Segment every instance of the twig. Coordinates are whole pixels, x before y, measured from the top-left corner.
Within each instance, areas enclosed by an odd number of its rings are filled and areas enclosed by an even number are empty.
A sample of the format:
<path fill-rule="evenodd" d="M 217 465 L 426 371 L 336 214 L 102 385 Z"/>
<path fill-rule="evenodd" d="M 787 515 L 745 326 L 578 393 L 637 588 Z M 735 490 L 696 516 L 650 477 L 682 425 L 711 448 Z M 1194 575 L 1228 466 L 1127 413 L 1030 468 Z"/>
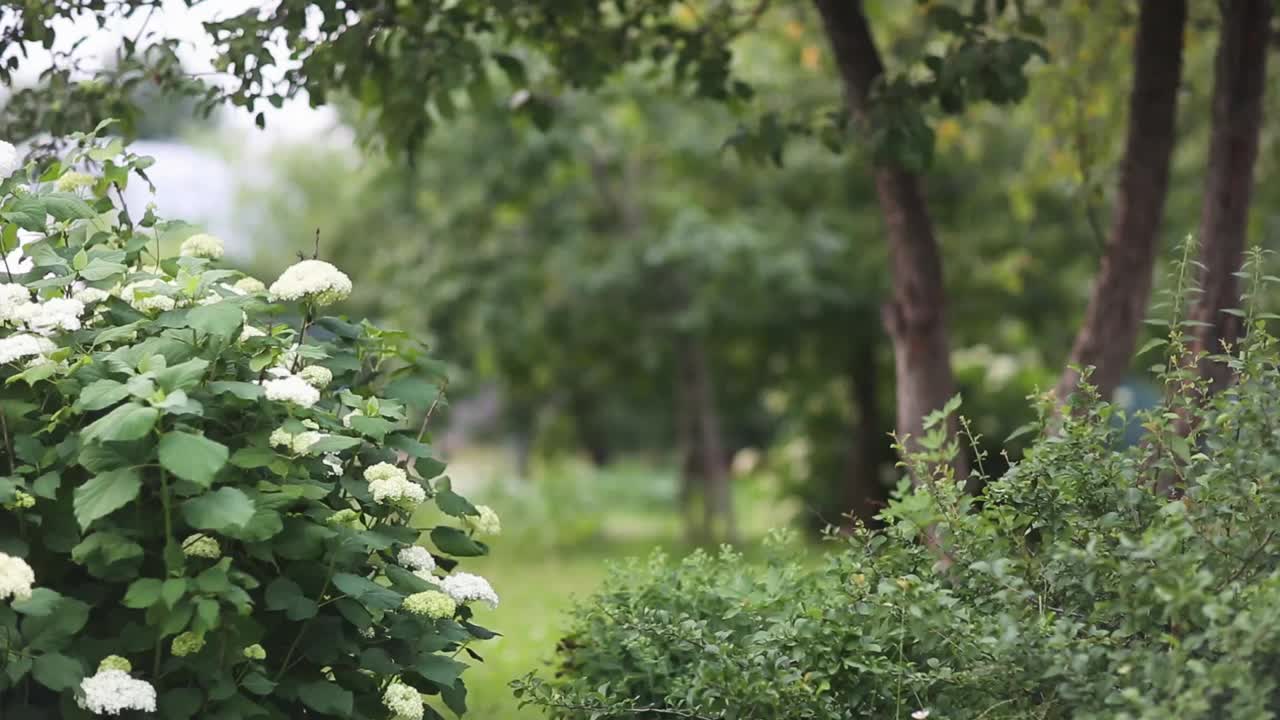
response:
<path fill-rule="evenodd" d="M 448 385 L 447 378 L 441 385 L 435 398 L 427 411 L 421 424 L 420 429 L 417 435 L 417 441 L 420 442 L 425 435 L 429 422 L 440 400 L 445 396 Z"/>
<path fill-rule="evenodd" d="M 14 455 L 7 426 L 7 422 L 3 408 L 0 406 L 0 436 L 2 436 L 8 462 L 10 475 L 13 475 L 15 471 L 14 459 Z"/>

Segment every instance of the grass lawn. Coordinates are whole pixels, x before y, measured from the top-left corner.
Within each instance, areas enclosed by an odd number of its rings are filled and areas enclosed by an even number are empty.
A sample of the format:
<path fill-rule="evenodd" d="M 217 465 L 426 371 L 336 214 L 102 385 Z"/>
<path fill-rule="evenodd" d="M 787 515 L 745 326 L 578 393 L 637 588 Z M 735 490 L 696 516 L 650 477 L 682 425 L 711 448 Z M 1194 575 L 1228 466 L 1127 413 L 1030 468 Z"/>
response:
<path fill-rule="evenodd" d="M 501 463 L 488 456 L 455 458 L 449 467 L 456 487 L 476 503 L 490 504 L 499 512 L 504 526 L 502 535 L 490 540 L 490 556 L 464 560 L 462 568 L 489 578 L 502 600 L 496 611 L 478 606 L 476 622 L 504 635 L 473 647 L 485 660 L 467 670 L 469 718 L 480 720 L 532 720 L 545 717 L 537 708 L 519 710 L 507 684 L 531 671 L 547 671 L 557 642 L 565 630 L 573 600 L 593 593 L 607 573 L 608 562 L 648 554 L 660 546 L 676 557 L 689 551 L 675 507 L 675 480 L 669 471 L 646 464 L 625 465 L 600 472 L 575 463 L 540 469 L 534 482 L 503 483 Z M 735 499 L 746 538 L 759 538 L 768 528 L 785 525 L 792 509 L 755 485 L 741 483 Z"/>

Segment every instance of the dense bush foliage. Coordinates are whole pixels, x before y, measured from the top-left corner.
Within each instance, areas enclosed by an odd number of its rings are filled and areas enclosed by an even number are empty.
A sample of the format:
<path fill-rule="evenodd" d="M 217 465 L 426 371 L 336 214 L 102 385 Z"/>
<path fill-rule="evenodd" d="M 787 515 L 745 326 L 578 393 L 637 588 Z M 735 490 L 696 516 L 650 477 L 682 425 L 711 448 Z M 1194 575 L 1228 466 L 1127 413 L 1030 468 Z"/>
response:
<path fill-rule="evenodd" d="M 411 337 L 321 314 L 352 291 L 347 276 L 314 256 L 289 267 L 271 286 L 219 265 L 222 242 L 147 211 L 134 221 L 109 199 L 151 162 L 89 134 L 66 160 L 19 167 L 12 145 L 0 142 L 0 208 L 5 258 L 0 295 L 0 717 L 15 720 L 157 713 L 161 718 L 438 718 L 444 709 L 465 712 L 462 651 L 493 633 L 472 623 L 472 602 L 498 603 L 487 580 L 455 569 L 453 557 L 486 553 L 477 536 L 498 531 L 497 516 L 454 493 L 423 438 L 438 391 L 427 375 L 432 366 Z M 444 518 L 430 533 L 436 554 L 417 543 L 423 530 L 414 519 Z M 181 240 L 181 256 L 161 257 L 161 247 Z M 420 507 L 431 497 L 439 511 Z"/>
<path fill-rule="evenodd" d="M 565 718 L 1005 718 L 1265 718 L 1280 714 L 1280 554 L 1276 548 L 1280 525 L 1280 434 L 1275 426 L 1280 398 L 1280 355 L 1259 314 L 1244 318 L 1252 334 L 1233 359 L 1237 382 L 1209 400 L 1183 350 L 1184 322 L 1172 322 L 1165 406 L 1141 417 L 1146 436 L 1138 447 L 1121 444 L 1117 410 L 1082 389 L 1069 413 L 1057 418 L 1046 405 L 1030 452 L 976 497 L 965 496 L 941 459 L 954 450 L 937 438 L 911 468 L 931 481 L 903 492 L 884 514 L 890 525 L 882 532 L 857 531 L 818 568 L 797 563 L 777 544 L 772 562 L 752 566 L 730 551 L 715 557 L 699 553 L 674 566 L 661 558 L 622 567 L 600 593 L 580 608 L 560 650 L 557 676 L 518 683 L 517 693 Z"/>

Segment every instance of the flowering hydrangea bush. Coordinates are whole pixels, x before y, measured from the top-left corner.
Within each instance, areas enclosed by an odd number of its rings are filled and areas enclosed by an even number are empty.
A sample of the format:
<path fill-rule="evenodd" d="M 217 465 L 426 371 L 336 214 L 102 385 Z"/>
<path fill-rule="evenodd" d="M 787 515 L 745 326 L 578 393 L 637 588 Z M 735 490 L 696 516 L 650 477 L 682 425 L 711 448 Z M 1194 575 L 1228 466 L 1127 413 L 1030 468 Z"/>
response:
<path fill-rule="evenodd" d="M 414 341 L 400 334 L 320 313 L 352 291 L 342 271 L 315 257 L 289 267 L 271 286 L 218 264 L 225 251 L 220 239 L 191 234 L 176 258 L 159 255 L 162 239 L 183 233 L 183 224 L 159 219 L 151 207 L 138 219 L 108 200 L 151 162 L 91 133 L 72 138 L 79 148 L 63 160 L 23 166 L 10 146 L 0 143 L 0 565 L 0 717 L 66 719 L 103 716 L 221 719 L 328 717 L 415 720 L 466 711 L 465 658 L 479 658 L 469 646 L 494 634 L 471 621 L 477 606 L 499 601 L 488 580 L 456 570 L 457 558 L 487 553 L 479 533 L 497 530 L 498 518 L 454 493 L 424 437 L 440 378 Z"/>

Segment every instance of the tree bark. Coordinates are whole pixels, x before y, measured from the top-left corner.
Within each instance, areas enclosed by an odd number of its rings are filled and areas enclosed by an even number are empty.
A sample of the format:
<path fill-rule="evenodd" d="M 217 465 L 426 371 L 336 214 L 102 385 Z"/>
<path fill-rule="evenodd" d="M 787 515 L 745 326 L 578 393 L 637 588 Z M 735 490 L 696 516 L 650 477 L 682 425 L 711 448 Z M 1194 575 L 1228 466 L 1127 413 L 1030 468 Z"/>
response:
<path fill-rule="evenodd" d="M 594 466 L 600 468 L 607 466 L 613 458 L 612 448 L 606 431 L 599 421 L 596 410 L 598 405 L 589 392 L 576 388 L 570 393 L 569 404 L 579 442 L 586 450 Z"/>
<path fill-rule="evenodd" d="M 895 360 L 896 410 L 896 430 L 911 449 L 924 434 L 923 417 L 944 405 L 956 393 L 950 362 L 945 293 L 940 252 L 919 177 L 895 165 L 881 165 L 874 168 L 874 182 L 890 245 L 892 296 L 883 308 L 882 319 L 893 346 Z M 885 70 L 859 0 L 814 0 L 826 30 L 844 86 L 846 101 L 853 116 L 862 124 L 869 124 L 872 89 Z M 962 456 L 956 459 L 957 473 L 963 478 L 967 464 Z"/>
<path fill-rule="evenodd" d="M 1075 339 L 1069 361 L 1057 385 L 1056 396 L 1063 403 L 1080 382 L 1079 368 L 1093 367 L 1090 381 L 1104 398 L 1109 398 L 1128 370 L 1147 307 L 1159 244 L 1158 239 L 1169 181 L 1171 155 L 1175 142 L 1175 120 L 1182 65 L 1184 27 L 1187 14 L 1186 0 L 1142 0 L 1134 56 L 1134 79 L 1129 101 L 1128 129 L 1117 199 L 1106 246 L 1084 320 Z"/>
<path fill-rule="evenodd" d="M 678 350 L 675 365 L 676 420 L 675 424 L 677 453 L 679 465 L 680 481 L 678 500 L 685 528 L 686 540 L 692 544 L 701 544 L 707 540 L 710 528 L 701 523 L 695 506 L 697 501 L 705 497 L 705 478 L 700 469 L 699 454 L 694 414 L 694 405 L 690 366 L 685 348 L 682 343 Z"/>
<path fill-rule="evenodd" d="M 886 489 L 879 481 L 879 471 L 886 447 L 884 434 L 878 424 L 878 400 L 874 345 L 870 343 L 862 343 L 854 348 L 849 370 L 851 400 L 856 413 L 850 429 L 853 439 L 849 444 L 843 498 L 844 512 L 870 526 L 877 525 L 875 517 L 884 506 L 887 499 Z"/>
<path fill-rule="evenodd" d="M 1189 317 L 1206 325 L 1195 328 L 1192 352 L 1222 353 L 1225 346 L 1234 346 L 1240 334 L 1240 319 L 1222 310 L 1239 306 L 1240 290 L 1236 273 L 1242 265 L 1254 168 L 1259 146 L 1259 133 L 1262 120 L 1265 67 L 1272 9 L 1270 0 L 1223 0 L 1219 44 L 1215 60 L 1215 83 L 1212 102 L 1212 125 L 1205 188 L 1199 229 L 1200 261 L 1199 285 L 1201 293 Z M 1208 378 L 1214 391 L 1229 381 L 1229 369 L 1225 364 L 1206 360 L 1199 365 L 1202 376 Z"/>
<path fill-rule="evenodd" d="M 728 542 L 737 542 L 738 535 L 721 421 L 716 403 L 714 380 L 705 344 L 700 337 L 694 336 L 688 340 L 687 350 L 695 411 L 694 416 L 699 452 L 705 485 L 704 502 L 704 524 L 715 538 L 717 527 L 721 530 L 719 537 Z"/>

